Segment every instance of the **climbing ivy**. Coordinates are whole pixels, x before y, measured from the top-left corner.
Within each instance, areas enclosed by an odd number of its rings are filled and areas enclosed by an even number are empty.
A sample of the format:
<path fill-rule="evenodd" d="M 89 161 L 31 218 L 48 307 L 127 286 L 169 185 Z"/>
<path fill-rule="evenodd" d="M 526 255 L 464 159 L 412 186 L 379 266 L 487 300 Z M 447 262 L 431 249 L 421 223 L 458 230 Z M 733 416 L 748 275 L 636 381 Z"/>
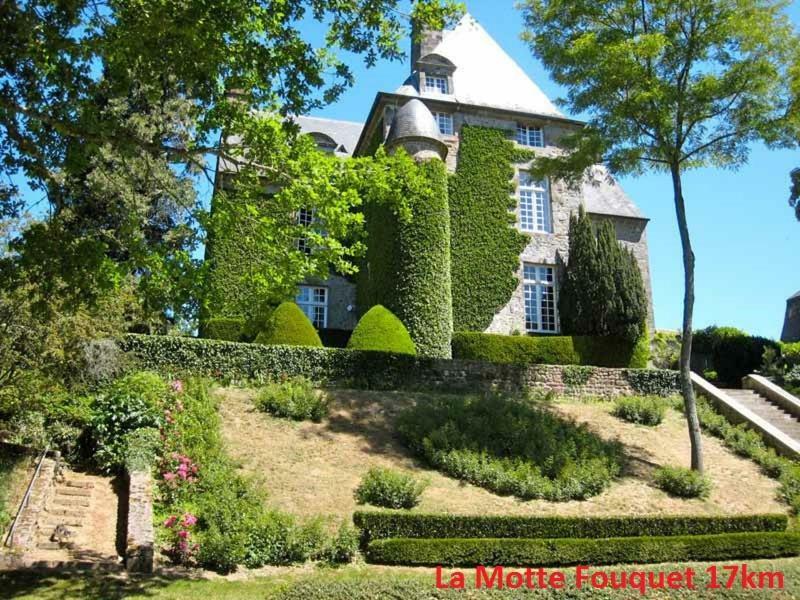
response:
<path fill-rule="evenodd" d="M 459 331 L 484 331 L 493 317 L 509 300 L 518 284 L 519 255 L 527 244 L 527 237 L 513 227 L 515 221 L 512 179 L 514 174 L 513 164 L 530 161 L 533 157 L 533 152 L 518 149 L 503 130 L 465 125 L 461 130 L 457 170 L 450 179 L 449 190 L 451 237 L 451 264 L 454 330 Z"/>
<path fill-rule="evenodd" d="M 407 219 L 392 212 L 386 202 L 373 202 L 370 196 L 365 197 L 365 215 L 367 235 L 366 259 L 359 276 L 358 303 L 361 311 L 380 303 L 392 311 L 406 326 L 421 356 L 449 357 L 452 331 L 452 306 L 450 272 L 450 234 L 446 169 L 441 161 L 433 160 L 415 164 L 402 150 L 397 153 L 395 166 L 402 168 L 394 173 L 395 184 L 408 200 L 411 214 Z"/>

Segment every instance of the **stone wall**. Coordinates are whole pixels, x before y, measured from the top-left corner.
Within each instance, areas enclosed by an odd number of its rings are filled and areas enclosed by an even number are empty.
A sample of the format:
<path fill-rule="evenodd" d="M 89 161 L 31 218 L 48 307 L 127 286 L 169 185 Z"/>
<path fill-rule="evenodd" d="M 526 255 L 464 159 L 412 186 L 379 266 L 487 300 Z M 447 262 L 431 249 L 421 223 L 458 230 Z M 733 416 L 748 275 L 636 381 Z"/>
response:
<path fill-rule="evenodd" d="M 134 471 L 129 474 L 129 488 L 126 545 L 126 568 L 128 572 L 143 573 L 149 573 L 153 572 L 154 548 L 154 536 L 153 517 L 152 478 L 148 471 Z"/>
<path fill-rule="evenodd" d="M 639 395 L 648 391 L 636 386 L 635 379 L 631 374 L 644 372 L 656 375 L 664 372 L 656 370 L 624 369 L 580 366 L 495 364 L 481 361 L 461 360 L 426 360 L 419 362 L 413 373 L 409 373 L 401 385 L 409 387 L 432 389 L 473 391 L 494 389 L 508 391 L 533 390 L 551 391 L 560 395 L 609 397 Z M 661 394 L 677 394 L 679 389 L 676 376 L 674 382 L 664 388 Z"/>
<path fill-rule="evenodd" d="M 57 459 L 44 457 L 38 475 L 33 484 L 27 504 L 22 509 L 16 527 L 10 541 L 10 547 L 24 551 L 33 549 L 39 522 L 42 513 L 45 509 L 53 487 L 57 469 Z"/>

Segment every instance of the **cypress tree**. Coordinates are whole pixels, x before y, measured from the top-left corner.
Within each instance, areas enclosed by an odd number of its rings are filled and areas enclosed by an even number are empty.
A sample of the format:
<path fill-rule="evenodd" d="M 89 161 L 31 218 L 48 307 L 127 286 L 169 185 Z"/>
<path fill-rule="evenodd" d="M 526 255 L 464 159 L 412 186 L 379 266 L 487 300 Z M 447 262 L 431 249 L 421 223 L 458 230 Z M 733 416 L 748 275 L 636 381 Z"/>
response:
<path fill-rule="evenodd" d="M 647 301 L 641 273 L 633 253 L 618 242 L 613 224 L 605 219 L 593 227 L 591 220 L 581 206 L 577 216 L 570 217 L 569 240 L 569 255 L 559 296 L 559 311 L 562 328 L 566 334 L 577 335 L 618 336 L 632 343 L 644 335 L 647 312 Z"/>

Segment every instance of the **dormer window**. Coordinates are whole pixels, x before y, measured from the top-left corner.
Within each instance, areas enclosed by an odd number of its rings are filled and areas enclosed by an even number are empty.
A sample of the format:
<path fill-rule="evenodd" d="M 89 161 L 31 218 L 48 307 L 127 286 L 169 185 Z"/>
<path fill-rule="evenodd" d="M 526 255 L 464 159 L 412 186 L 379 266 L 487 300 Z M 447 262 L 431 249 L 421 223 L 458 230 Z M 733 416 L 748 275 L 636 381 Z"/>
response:
<path fill-rule="evenodd" d="M 449 94 L 448 77 L 433 75 L 428 75 L 426 74 L 424 78 L 425 82 L 424 89 L 427 92 L 432 92 L 442 94 Z"/>
<path fill-rule="evenodd" d="M 438 112 L 434 112 L 433 115 L 437 123 L 439 130 L 442 135 L 453 135 L 453 118 L 452 114 Z"/>
<path fill-rule="evenodd" d="M 516 140 L 520 145 L 532 147 L 544 147 L 544 142 L 543 131 L 541 127 L 535 127 L 519 124 L 517 124 L 517 129 Z"/>

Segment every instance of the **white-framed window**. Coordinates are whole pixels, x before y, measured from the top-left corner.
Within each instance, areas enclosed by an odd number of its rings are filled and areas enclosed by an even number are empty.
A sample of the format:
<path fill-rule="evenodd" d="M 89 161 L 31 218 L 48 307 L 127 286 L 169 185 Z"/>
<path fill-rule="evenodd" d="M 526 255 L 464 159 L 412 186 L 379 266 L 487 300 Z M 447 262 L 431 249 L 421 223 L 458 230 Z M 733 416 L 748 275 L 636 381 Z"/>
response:
<path fill-rule="evenodd" d="M 304 227 L 310 227 L 314 220 L 314 213 L 313 209 L 301 208 L 297 212 L 296 219 L 297 224 Z M 308 238 L 301 237 L 296 239 L 296 248 L 306 254 L 311 254 L 312 248 Z"/>
<path fill-rule="evenodd" d="M 428 75 L 426 74 L 424 79 L 425 81 L 424 90 L 430 92 L 434 92 L 442 94 L 449 94 L 449 89 L 447 77 L 434 75 Z"/>
<path fill-rule="evenodd" d="M 527 332 L 556 333 L 557 329 L 555 270 L 552 266 L 523 263 L 524 304 L 525 310 L 525 328 Z"/>
<path fill-rule="evenodd" d="M 519 175 L 518 195 L 519 205 L 519 216 L 520 230 L 528 232 L 551 232 L 551 211 L 547 181 L 535 181 L 528 171 L 520 170 Z"/>
<path fill-rule="evenodd" d="M 448 113 L 434 112 L 433 115 L 437 123 L 440 133 L 444 135 L 453 135 L 453 115 Z"/>
<path fill-rule="evenodd" d="M 327 288 L 310 286 L 300 286 L 296 298 L 296 303 L 306 315 L 316 328 L 320 329 L 327 327 L 328 299 L 328 292 Z"/>
<path fill-rule="evenodd" d="M 533 127 L 521 124 L 517 124 L 517 128 L 516 141 L 523 146 L 538 147 L 544 147 L 544 139 L 542 127 Z"/>

